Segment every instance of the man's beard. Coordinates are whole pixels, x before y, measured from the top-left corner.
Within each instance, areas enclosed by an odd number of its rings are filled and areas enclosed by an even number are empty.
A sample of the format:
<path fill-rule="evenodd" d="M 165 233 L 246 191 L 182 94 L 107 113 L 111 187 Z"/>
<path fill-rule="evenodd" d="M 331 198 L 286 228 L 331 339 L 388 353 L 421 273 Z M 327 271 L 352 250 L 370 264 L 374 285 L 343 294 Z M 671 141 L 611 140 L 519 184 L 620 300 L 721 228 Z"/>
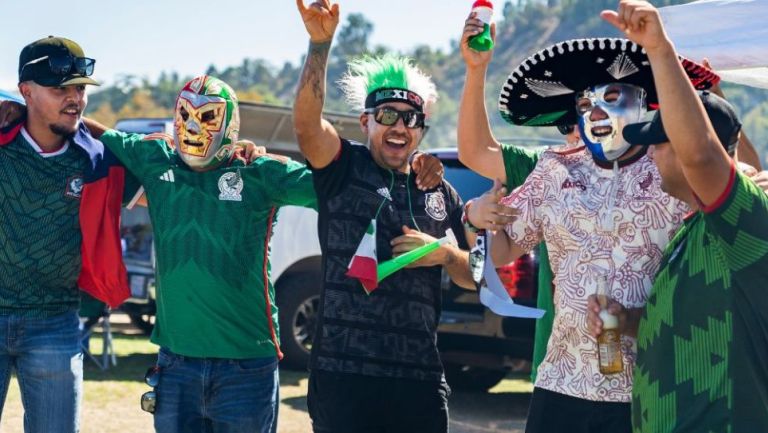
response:
<path fill-rule="evenodd" d="M 60 136 L 66 140 L 73 138 L 77 130 L 77 127 L 71 129 L 61 125 L 55 124 L 50 124 L 49 127 L 51 131 L 55 134 Z"/>

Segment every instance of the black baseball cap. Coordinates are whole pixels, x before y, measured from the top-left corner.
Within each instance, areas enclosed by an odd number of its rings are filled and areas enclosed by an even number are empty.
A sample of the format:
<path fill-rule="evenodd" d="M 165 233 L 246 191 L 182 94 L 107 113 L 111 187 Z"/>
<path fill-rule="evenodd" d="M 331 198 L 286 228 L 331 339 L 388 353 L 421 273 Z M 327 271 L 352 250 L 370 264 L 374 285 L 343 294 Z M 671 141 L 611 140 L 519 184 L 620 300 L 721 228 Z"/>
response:
<path fill-rule="evenodd" d="M 708 91 L 699 92 L 699 96 L 711 123 L 721 144 L 731 156 L 735 150 L 742 124 L 741 125 L 731 104 L 724 99 Z M 669 140 L 664 130 L 660 111 L 657 111 L 651 121 L 626 125 L 623 130 L 623 138 L 632 145 L 653 145 L 668 142 Z"/>
<path fill-rule="evenodd" d="M 19 75 L 19 82 L 32 81 L 40 85 L 48 87 L 66 86 L 83 84 L 98 85 L 100 84 L 91 78 L 95 64 L 95 60 L 85 56 L 81 47 L 73 41 L 62 37 L 50 36 L 31 43 L 23 48 L 20 54 L 18 71 Z"/>

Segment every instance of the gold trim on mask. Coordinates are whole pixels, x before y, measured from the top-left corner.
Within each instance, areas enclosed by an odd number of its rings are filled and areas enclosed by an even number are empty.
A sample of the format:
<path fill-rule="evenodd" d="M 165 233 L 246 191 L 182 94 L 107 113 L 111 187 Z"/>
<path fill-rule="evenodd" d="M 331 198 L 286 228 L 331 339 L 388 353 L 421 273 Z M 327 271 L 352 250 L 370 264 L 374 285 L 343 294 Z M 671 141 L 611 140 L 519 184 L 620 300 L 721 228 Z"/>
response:
<path fill-rule="evenodd" d="M 178 140 L 179 151 L 194 157 L 205 157 L 215 141 L 221 142 L 224 138 L 223 128 L 226 116 L 226 102 L 220 99 L 208 97 L 204 97 L 196 102 L 180 96 L 178 103 L 175 127 Z"/>

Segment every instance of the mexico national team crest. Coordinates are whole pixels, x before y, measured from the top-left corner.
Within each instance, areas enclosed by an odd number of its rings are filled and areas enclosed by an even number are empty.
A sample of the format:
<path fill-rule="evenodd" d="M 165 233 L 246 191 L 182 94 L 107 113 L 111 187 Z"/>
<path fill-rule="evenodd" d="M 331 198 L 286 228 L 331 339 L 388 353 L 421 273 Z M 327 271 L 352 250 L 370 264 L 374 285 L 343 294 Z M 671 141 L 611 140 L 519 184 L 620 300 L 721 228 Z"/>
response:
<path fill-rule="evenodd" d="M 427 193 L 425 197 L 425 209 L 427 214 L 435 220 L 442 221 L 446 219 L 447 215 L 445 199 L 443 193 L 438 191 L 439 192 Z"/>
<path fill-rule="evenodd" d="M 81 198 L 84 182 L 82 177 L 78 176 L 73 176 L 68 179 L 65 192 L 65 196 L 77 199 Z"/>
<path fill-rule="evenodd" d="M 228 172 L 223 174 L 218 181 L 218 187 L 220 191 L 219 198 L 220 200 L 233 201 L 242 201 L 242 197 L 241 192 L 243 188 L 244 184 L 239 172 Z"/>

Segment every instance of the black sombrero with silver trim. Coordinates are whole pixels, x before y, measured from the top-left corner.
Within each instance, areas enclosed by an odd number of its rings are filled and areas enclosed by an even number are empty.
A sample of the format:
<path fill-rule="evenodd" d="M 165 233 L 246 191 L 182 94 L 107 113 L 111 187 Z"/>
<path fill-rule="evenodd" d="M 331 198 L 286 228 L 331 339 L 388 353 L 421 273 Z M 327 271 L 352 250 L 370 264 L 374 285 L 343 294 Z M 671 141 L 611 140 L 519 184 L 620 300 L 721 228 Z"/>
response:
<path fill-rule="evenodd" d="M 626 39 L 614 38 L 589 38 L 569 40 L 557 43 L 538 52 L 523 61 L 509 76 L 501 91 L 499 102 L 500 115 L 507 121 L 515 125 L 538 126 L 571 125 L 577 123 L 578 117 L 575 108 L 575 94 L 595 85 L 614 83 L 632 84 L 647 90 L 646 102 L 649 110 L 657 109 L 658 99 L 648 58 L 644 48 Z M 681 61 L 691 81 L 698 90 L 708 89 L 719 81 L 719 76 L 701 65 L 681 57 Z"/>

